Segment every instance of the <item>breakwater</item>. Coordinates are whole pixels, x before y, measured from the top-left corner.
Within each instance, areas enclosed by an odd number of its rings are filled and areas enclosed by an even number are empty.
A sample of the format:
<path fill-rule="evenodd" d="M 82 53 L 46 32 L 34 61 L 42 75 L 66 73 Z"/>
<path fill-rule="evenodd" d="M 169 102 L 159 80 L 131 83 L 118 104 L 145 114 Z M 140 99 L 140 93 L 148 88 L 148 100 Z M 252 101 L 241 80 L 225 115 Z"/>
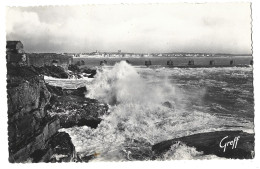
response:
<path fill-rule="evenodd" d="M 249 56 L 234 56 L 232 57 L 170 57 L 172 58 L 166 57 L 161 57 L 139 58 L 89 58 L 85 57 L 73 58 L 73 64 L 77 64 L 82 67 L 87 66 L 85 67 L 98 66 L 103 65 L 103 63 L 110 66 L 114 65 L 119 62 L 123 60 L 127 61 L 130 64 L 134 66 L 153 66 L 174 67 L 221 67 L 248 66 L 253 65 L 253 58 Z"/>

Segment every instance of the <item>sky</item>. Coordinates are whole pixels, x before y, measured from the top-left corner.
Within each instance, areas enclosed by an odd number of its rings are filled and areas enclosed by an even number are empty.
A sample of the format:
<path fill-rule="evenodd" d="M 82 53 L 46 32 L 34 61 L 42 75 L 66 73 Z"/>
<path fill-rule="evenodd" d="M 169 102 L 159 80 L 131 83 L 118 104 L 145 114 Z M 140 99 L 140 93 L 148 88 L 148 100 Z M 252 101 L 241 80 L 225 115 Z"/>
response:
<path fill-rule="evenodd" d="M 101 52 L 115 52 L 119 50 L 123 52 L 152 53 L 186 52 L 197 53 L 221 53 L 244 54 L 251 54 L 251 16 L 250 3 L 202 3 L 198 4 L 192 3 L 174 3 L 170 4 L 139 4 L 95 5 L 73 6 L 52 6 L 30 7 L 6 7 L 6 36 L 7 40 L 21 40 L 24 45 L 25 52 L 92 52 L 97 50 Z"/>

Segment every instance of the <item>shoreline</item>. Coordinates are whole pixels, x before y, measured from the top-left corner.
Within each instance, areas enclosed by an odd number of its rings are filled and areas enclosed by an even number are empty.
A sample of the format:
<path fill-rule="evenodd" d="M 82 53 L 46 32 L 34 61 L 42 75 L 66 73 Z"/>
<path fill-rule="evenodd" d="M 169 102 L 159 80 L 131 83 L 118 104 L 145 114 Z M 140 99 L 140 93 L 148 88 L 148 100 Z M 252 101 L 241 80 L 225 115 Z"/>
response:
<path fill-rule="evenodd" d="M 52 161 L 57 162 L 67 161 L 88 162 L 95 158 L 99 158 L 95 154 L 88 156 L 80 156 L 76 151 L 70 136 L 69 133 L 63 134 L 66 141 L 66 147 L 68 152 L 61 152 L 64 153 L 68 153 L 66 158 L 56 159 L 52 158 L 53 153 L 60 150 L 49 148 L 43 148 L 46 146 L 52 146 L 58 144 L 54 141 L 52 144 L 52 140 L 56 140 L 60 129 L 65 128 L 70 128 L 76 126 L 88 126 L 96 129 L 102 120 L 102 115 L 109 113 L 107 105 L 97 100 L 88 98 L 85 97 L 86 87 L 78 86 L 72 89 L 62 88 L 65 86 L 56 86 L 50 84 L 44 80 L 44 76 L 52 76 L 49 80 L 57 79 L 63 81 L 68 81 L 71 79 L 63 78 L 59 78 L 59 74 L 63 75 L 63 72 L 57 72 L 54 78 L 52 73 L 47 71 L 39 73 L 31 67 L 10 67 L 8 74 L 12 75 L 9 78 L 10 84 L 17 84 L 17 80 L 20 79 L 18 86 L 25 85 L 21 87 L 21 99 L 23 95 L 28 95 L 25 79 L 30 78 L 26 75 L 31 73 L 31 77 L 41 77 L 40 81 L 42 86 L 39 86 L 37 79 L 29 83 L 37 88 L 41 88 L 42 92 L 34 94 L 41 101 L 41 119 L 38 119 L 38 111 L 29 111 L 28 108 L 27 101 L 23 106 L 26 108 L 23 113 L 30 114 L 32 113 L 41 124 L 39 125 L 45 125 L 44 120 L 47 117 L 54 120 L 47 121 L 47 126 L 50 132 L 46 142 L 41 143 L 42 147 L 37 147 L 40 136 L 41 138 L 46 129 L 34 129 L 41 134 L 38 136 L 33 134 L 29 136 L 33 139 L 31 140 L 37 139 L 31 143 L 30 140 L 18 148 L 15 142 L 12 147 L 17 147 L 19 150 L 15 150 L 14 154 L 10 154 L 10 162 L 26 162 L 26 157 L 21 157 L 21 152 L 26 152 L 33 162 L 39 162 L 37 161 L 48 162 Z M 204 153 L 200 156 L 209 155 L 214 155 L 221 157 L 235 159 L 254 159 L 254 138 L 255 134 L 241 131 L 233 131 L 228 130 L 224 131 L 219 131 L 200 133 L 163 141 L 154 145 L 146 144 L 140 140 L 134 140 L 132 147 L 128 150 L 132 153 L 132 159 L 137 161 L 150 160 L 160 160 L 167 151 L 175 144 L 187 145 L 189 147 L 194 147 L 198 151 Z M 226 136 L 233 138 L 239 136 L 241 137 L 235 149 L 228 149 L 225 153 L 219 146 L 220 141 Z M 145 149 L 135 150 L 134 147 L 142 146 Z M 32 128 L 22 123 L 20 125 L 27 129 Z M 15 91 L 16 86 L 11 86 L 10 90 Z M 26 148 L 28 144 L 32 147 L 29 151 Z M 80 71 L 74 73 L 79 76 L 83 69 Z M 20 117 L 26 121 L 27 116 Z M 31 86 L 29 90 L 35 90 Z M 12 117 L 9 122 L 11 126 Z M 18 113 L 22 114 L 17 108 Z M 19 122 L 19 119 L 14 119 L 18 122 Z M 11 70 L 17 70 L 14 72 Z M 32 99 L 31 97 L 28 102 Z"/>

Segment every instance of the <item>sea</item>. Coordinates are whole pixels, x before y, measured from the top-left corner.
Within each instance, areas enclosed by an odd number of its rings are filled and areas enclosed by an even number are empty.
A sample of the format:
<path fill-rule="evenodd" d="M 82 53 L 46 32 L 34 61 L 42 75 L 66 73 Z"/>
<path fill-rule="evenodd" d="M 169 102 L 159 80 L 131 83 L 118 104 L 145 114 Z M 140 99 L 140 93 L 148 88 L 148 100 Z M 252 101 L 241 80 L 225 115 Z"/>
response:
<path fill-rule="evenodd" d="M 241 130 L 248 133 L 254 133 L 254 100 L 253 77 L 253 66 L 211 67 L 201 67 L 193 68 L 185 67 L 181 68 L 165 66 L 166 59 L 155 58 L 151 59 L 154 66 L 144 66 L 144 60 L 138 58 L 130 60 L 130 64 L 121 59 L 114 61 L 108 60 L 109 65 L 103 66 L 99 65 L 100 58 L 85 59 L 86 67 L 96 67 L 97 73 L 93 79 L 79 82 L 87 87 L 86 97 L 97 99 L 101 102 L 109 104 L 109 114 L 102 117 L 102 121 L 97 128 L 91 128 L 87 126 L 75 127 L 59 130 L 69 133 L 75 146 L 77 153 L 82 157 L 94 155 L 95 157 L 90 161 L 123 161 L 150 160 L 154 154 L 151 150 L 151 145 L 167 140 L 199 133 L 230 130 Z M 184 144 L 173 145 L 169 151 L 156 160 L 203 159 L 215 159 L 220 157 L 213 155 L 204 155 L 203 152 L 198 152 L 194 147 L 190 147 Z M 197 63 L 203 65 L 208 64 L 209 60 L 215 59 L 215 64 L 229 65 L 230 58 L 192 58 Z M 237 65 L 244 64 L 249 64 L 251 57 L 232 57 Z M 176 63 L 181 64 L 187 63 L 191 58 L 171 58 Z M 71 84 L 77 85 L 77 79 L 71 79 Z"/>

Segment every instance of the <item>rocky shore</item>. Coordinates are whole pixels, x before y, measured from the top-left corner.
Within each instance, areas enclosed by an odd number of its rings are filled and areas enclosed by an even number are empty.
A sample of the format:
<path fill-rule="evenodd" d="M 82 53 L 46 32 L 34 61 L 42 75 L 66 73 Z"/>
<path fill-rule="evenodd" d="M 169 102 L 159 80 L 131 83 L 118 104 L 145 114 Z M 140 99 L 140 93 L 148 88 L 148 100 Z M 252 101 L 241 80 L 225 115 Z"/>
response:
<path fill-rule="evenodd" d="M 23 66 L 7 64 L 8 120 L 9 160 L 11 163 L 28 162 L 86 162 L 94 158 L 95 155 L 84 157 L 78 156 L 68 133 L 58 131 L 62 128 L 68 128 L 76 126 L 87 126 L 96 128 L 101 121 L 102 116 L 108 114 L 108 105 L 100 102 L 94 99 L 85 98 L 86 87 L 82 87 L 75 89 L 67 89 L 57 86 L 53 86 L 46 83 L 43 76 L 49 76 L 57 78 L 67 78 L 73 76 L 80 78 L 83 72 L 90 78 L 94 76 L 96 72 L 95 70 L 80 70 L 75 66 L 70 66 L 68 73 L 59 67 L 48 66 L 44 67 Z M 126 151 L 132 152 L 130 156 L 126 153 L 127 159 L 132 160 L 153 160 L 162 159 L 165 153 L 171 149 L 175 144 L 184 145 L 195 148 L 198 152 L 202 152 L 203 155 L 214 155 L 221 157 L 235 159 L 250 159 L 254 158 L 254 135 L 240 131 L 215 131 L 217 132 L 201 133 L 164 141 L 158 144 L 152 145 L 141 140 L 135 140 L 126 145 Z M 236 147 L 232 149 L 231 146 L 227 147 L 225 152 L 219 145 L 222 139 L 228 136 L 226 142 L 234 140 L 234 138 L 239 136 L 239 140 Z M 174 108 L 169 102 L 165 102 L 163 105 L 170 108 Z"/>
<path fill-rule="evenodd" d="M 60 67 L 56 66 L 37 67 L 31 66 L 7 64 L 7 86 L 8 108 L 8 124 L 9 156 L 9 160 L 11 163 L 28 162 L 58 162 L 81 161 L 76 154 L 74 146 L 69 135 L 64 132 L 58 132 L 59 129 L 65 127 L 71 127 L 77 125 L 88 125 L 95 128 L 101 120 L 100 116 L 106 113 L 108 109 L 106 105 L 100 103 L 96 100 L 90 99 L 86 99 L 83 92 L 87 89 L 65 90 L 58 87 L 49 86 L 45 83 L 43 75 L 59 78 L 68 78 L 69 74 Z"/>
<path fill-rule="evenodd" d="M 100 117 L 107 113 L 108 109 L 108 106 L 94 99 L 85 98 L 84 91 L 85 93 L 86 89 L 87 88 L 83 87 L 74 90 L 72 89 L 63 89 L 59 87 L 48 86 L 49 91 L 52 91 L 52 94 L 50 104 L 47 109 L 48 114 L 50 114 L 50 116 L 58 118 L 60 120 L 60 124 L 62 128 L 67 128 L 75 126 L 82 126 L 84 125 L 89 126 L 93 128 L 96 128 L 99 123 L 101 122 L 101 118 Z"/>

